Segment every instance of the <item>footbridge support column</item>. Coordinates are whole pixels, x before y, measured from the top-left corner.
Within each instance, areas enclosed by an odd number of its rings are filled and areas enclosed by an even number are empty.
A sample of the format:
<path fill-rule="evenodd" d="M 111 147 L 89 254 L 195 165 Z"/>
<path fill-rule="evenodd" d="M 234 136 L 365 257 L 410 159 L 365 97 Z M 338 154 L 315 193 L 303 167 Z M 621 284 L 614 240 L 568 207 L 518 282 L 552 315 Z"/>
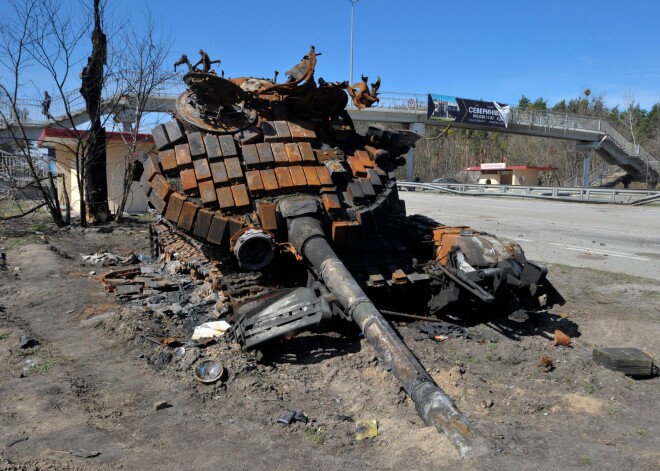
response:
<path fill-rule="evenodd" d="M 406 180 L 411 182 L 414 181 L 415 176 L 414 173 L 414 156 L 415 150 L 411 147 L 407 155 L 407 163 Z M 425 123 L 419 122 L 414 122 L 409 124 L 409 130 L 417 133 L 421 135 L 426 135 L 426 127 Z"/>
<path fill-rule="evenodd" d="M 591 166 L 591 162 L 592 152 L 599 147 L 602 141 L 598 142 L 581 141 L 576 144 L 576 150 L 584 152 L 583 153 L 584 158 L 583 163 L 583 167 L 582 188 L 589 188 L 591 184 L 590 180 Z"/>
<path fill-rule="evenodd" d="M 583 188 L 589 188 L 590 186 L 591 159 L 591 155 L 592 151 L 590 150 L 584 152 L 583 171 L 583 180 L 582 184 Z"/>

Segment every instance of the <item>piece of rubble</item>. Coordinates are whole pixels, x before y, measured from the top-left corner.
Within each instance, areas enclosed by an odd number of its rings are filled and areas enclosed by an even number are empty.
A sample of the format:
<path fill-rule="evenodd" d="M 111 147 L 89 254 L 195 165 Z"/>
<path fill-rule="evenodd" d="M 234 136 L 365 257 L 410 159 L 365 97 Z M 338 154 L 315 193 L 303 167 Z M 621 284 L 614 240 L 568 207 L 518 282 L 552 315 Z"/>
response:
<path fill-rule="evenodd" d="M 554 332 L 554 340 L 553 345 L 558 346 L 570 346 L 571 340 L 569 336 L 557 328 Z"/>
<path fill-rule="evenodd" d="M 377 420 L 373 419 L 367 419 L 365 420 L 360 420 L 356 421 L 356 432 L 355 436 L 356 440 L 361 440 L 369 438 L 373 438 L 378 435 L 378 431 Z"/>
<path fill-rule="evenodd" d="M 541 370 L 546 373 L 554 370 L 554 365 L 552 361 L 547 355 L 543 354 L 540 358 L 538 366 L 542 369 Z"/>
<path fill-rule="evenodd" d="M 31 337 L 23 335 L 19 339 L 19 347 L 23 349 L 31 348 L 36 346 L 40 343 L 35 339 Z"/>
<path fill-rule="evenodd" d="M 90 458 L 99 456 L 101 454 L 99 451 L 93 450 L 81 449 L 78 449 L 70 451 L 70 454 L 77 457 L 86 458 Z"/>
<path fill-rule="evenodd" d="M 230 324 L 225 321 L 216 321 L 212 322 L 208 322 L 195 327 L 191 340 L 197 340 L 205 338 L 213 338 L 218 337 L 224 335 L 225 332 L 231 328 Z"/>
<path fill-rule="evenodd" d="M 166 401 L 159 401 L 153 404 L 156 411 L 171 407 L 173 407 Z"/>
<path fill-rule="evenodd" d="M 308 423 L 308 419 L 303 412 L 299 411 L 289 411 L 284 415 L 278 418 L 277 422 L 284 425 L 289 425 L 294 422 L 299 421 L 297 422 Z"/>
<path fill-rule="evenodd" d="M 654 375 L 654 363 L 651 357 L 640 350 L 635 348 L 597 348 L 593 350 L 593 361 L 608 369 L 621 372 L 629 376 L 646 377 Z"/>

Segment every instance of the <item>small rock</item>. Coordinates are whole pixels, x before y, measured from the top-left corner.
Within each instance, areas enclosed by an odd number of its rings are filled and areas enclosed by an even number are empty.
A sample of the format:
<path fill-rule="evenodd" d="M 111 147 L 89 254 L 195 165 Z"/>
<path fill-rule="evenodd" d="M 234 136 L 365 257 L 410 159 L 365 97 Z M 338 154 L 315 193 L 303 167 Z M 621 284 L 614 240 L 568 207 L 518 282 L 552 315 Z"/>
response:
<path fill-rule="evenodd" d="M 89 274 L 91 276 L 96 275 L 96 272 L 94 271 L 90 271 Z"/>
<path fill-rule="evenodd" d="M 90 458 L 95 457 L 100 455 L 100 452 L 93 450 L 95 451 L 83 449 L 75 449 L 77 450 L 72 450 L 70 453 L 74 456 L 84 458 Z"/>
<path fill-rule="evenodd" d="M 159 401 L 154 404 L 154 406 L 156 411 L 171 407 L 173 407 L 166 401 Z"/>
<path fill-rule="evenodd" d="M 25 349 L 34 347 L 40 344 L 39 343 L 36 339 L 28 336 L 21 336 L 19 340 L 19 347 Z"/>
<path fill-rule="evenodd" d="M 456 379 L 461 377 L 465 372 L 464 368 L 457 366 L 455 366 L 449 370 L 449 377 L 453 379 Z"/>
<path fill-rule="evenodd" d="M 481 407 L 484 408 L 489 408 L 493 406 L 494 404 L 493 400 L 491 399 L 486 400 L 481 402 Z"/>
<path fill-rule="evenodd" d="M 165 366 L 169 364 L 171 362 L 172 358 L 172 353 L 168 352 L 161 352 L 158 357 L 158 358 L 155 363 L 158 366 Z"/>

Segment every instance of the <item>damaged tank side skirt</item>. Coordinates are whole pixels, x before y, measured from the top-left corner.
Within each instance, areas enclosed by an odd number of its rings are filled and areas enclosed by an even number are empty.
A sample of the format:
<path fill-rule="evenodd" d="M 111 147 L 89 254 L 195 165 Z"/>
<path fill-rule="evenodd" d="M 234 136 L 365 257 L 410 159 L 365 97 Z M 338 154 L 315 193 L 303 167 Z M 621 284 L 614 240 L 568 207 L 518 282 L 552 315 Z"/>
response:
<path fill-rule="evenodd" d="M 186 62 L 189 71 L 183 79 L 188 88 L 178 98 L 172 120 L 152 130 L 158 154 L 134 156 L 134 172 L 159 219 L 151 231 L 154 247 L 190 265 L 193 275 L 205 279 L 219 294 L 218 310 L 233 319 L 233 336 L 247 349 L 257 349 L 267 342 L 284 339 L 300 331 L 320 329 L 334 316 L 355 322 L 378 353 L 385 366 L 402 384 L 424 422 L 447 434 L 463 457 L 475 446 L 476 434 L 473 427 L 434 381 L 380 313 L 380 309 L 433 314 L 462 302 L 479 309 L 513 300 L 529 310 L 564 302 L 546 278 L 547 269 L 526 259 L 519 245 L 466 227 L 448 227 L 422 216 L 407 217 L 404 202 L 399 199 L 393 172 L 406 161 L 404 156 L 421 136 L 372 124 L 365 135 L 357 134 L 346 108 L 349 97 L 359 110 L 377 103 L 380 78 L 368 88 L 368 77 L 351 86 L 346 82 L 330 83 L 314 77 L 317 54 L 313 46 L 297 65 L 286 72 L 286 82 L 250 77 L 224 79 L 205 66 L 200 70 Z"/>

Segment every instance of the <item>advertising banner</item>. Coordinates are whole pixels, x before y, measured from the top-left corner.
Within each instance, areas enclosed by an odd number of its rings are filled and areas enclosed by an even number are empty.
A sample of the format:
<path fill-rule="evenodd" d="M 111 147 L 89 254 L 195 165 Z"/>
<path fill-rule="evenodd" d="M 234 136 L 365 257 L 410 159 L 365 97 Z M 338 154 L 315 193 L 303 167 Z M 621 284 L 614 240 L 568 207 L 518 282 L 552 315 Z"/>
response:
<path fill-rule="evenodd" d="M 451 122 L 469 124 L 477 126 L 497 127 L 504 128 L 508 127 L 509 110 L 509 106 L 498 103 L 428 94 L 427 119 L 440 120 Z"/>

